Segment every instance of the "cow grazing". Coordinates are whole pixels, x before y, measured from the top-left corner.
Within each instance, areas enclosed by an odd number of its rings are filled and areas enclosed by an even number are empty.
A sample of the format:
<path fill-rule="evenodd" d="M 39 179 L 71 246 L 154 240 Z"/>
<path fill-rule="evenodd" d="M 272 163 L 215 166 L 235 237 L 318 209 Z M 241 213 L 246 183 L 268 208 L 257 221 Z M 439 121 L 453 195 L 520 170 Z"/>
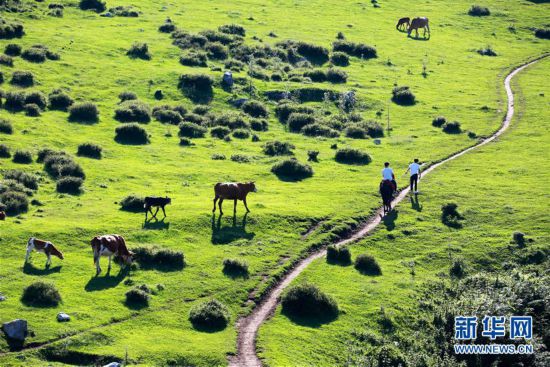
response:
<path fill-rule="evenodd" d="M 0 211 L 0 220 L 4 221 L 6 218 L 6 213 L 4 211 Z"/>
<path fill-rule="evenodd" d="M 401 31 L 402 30 L 408 30 L 408 28 L 410 24 L 410 18 L 408 17 L 404 17 L 399 19 L 396 25 L 396 29 Z"/>
<path fill-rule="evenodd" d="M 164 216 L 165 219 L 166 217 L 165 206 L 169 204 L 171 204 L 171 198 L 167 197 L 145 197 L 144 202 L 144 207 L 146 216 L 145 219 L 147 221 L 148 212 L 152 213 L 152 217 L 151 219 L 155 218 L 155 220 L 160 207 L 162 209 Z M 152 207 L 156 207 L 157 208 L 154 214 L 151 209 Z"/>
<path fill-rule="evenodd" d="M 111 266 L 111 259 L 113 255 L 120 257 L 126 265 L 131 265 L 133 253 L 127 249 L 125 241 L 123 237 L 119 235 L 103 235 L 94 237 L 91 241 L 91 246 L 93 251 L 94 263 L 96 266 L 96 276 L 101 272 L 100 261 L 100 256 L 108 256 L 109 259 L 108 272 L 110 272 Z"/>
<path fill-rule="evenodd" d="M 237 200 L 242 200 L 247 211 L 247 212 L 251 212 L 247 206 L 246 197 L 249 192 L 257 192 L 257 190 L 254 182 L 249 182 L 247 183 L 217 183 L 214 188 L 215 194 L 213 212 L 217 211 L 216 210 L 216 203 L 219 198 L 219 210 L 221 215 L 223 214 L 222 207 L 223 199 L 234 200 L 234 213 L 236 213 Z"/>
<path fill-rule="evenodd" d="M 49 267 L 51 264 L 51 255 L 55 256 L 62 260 L 64 259 L 62 252 L 57 249 L 51 242 L 38 239 L 31 237 L 28 241 L 27 246 L 25 262 L 26 263 L 29 261 L 30 253 L 34 250 L 38 252 L 44 253 L 47 257 L 46 267 Z"/>

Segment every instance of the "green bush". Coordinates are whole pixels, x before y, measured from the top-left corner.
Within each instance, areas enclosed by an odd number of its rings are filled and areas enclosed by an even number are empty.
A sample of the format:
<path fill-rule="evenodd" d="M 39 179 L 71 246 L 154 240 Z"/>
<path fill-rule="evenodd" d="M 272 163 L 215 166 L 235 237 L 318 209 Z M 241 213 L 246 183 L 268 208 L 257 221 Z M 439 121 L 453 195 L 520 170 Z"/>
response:
<path fill-rule="evenodd" d="M 18 170 L 8 170 L 3 173 L 4 179 L 9 180 L 13 180 L 21 184 L 27 188 L 33 190 L 38 190 L 38 178 L 34 175 Z"/>
<path fill-rule="evenodd" d="M 153 113 L 153 115 L 159 122 L 164 123 L 168 123 L 174 125 L 179 125 L 183 120 L 181 115 L 177 112 L 173 110 L 163 109 L 164 110 L 159 110 Z"/>
<path fill-rule="evenodd" d="M 147 144 L 150 142 L 149 137 L 145 129 L 136 123 L 130 123 L 117 127 L 115 130 L 115 141 L 120 143 L 133 144 Z"/>
<path fill-rule="evenodd" d="M 237 129 L 243 128 L 247 129 L 251 126 L 245 120 L 243 115 L 234 113 L 225 113 L 216 117 L 215 117 L 211 123 L 212 126 L 219 126 L 226 127 L 232 130 Z"/>
<path fill-rule="evenodd" d="M 180 57 L 180 63 L 185 66 L 198 67 L 207 67 L 207 54 L 203 51 L 192 49 L 185 51 Z"/>
<path fill-rule="evenodd" d="M 203 116 L 207 114 L 210 110 L 210 107 L 206 105 L 198 105 L 194 107 L 192 112 L 197 115 Z"/>
<path fill-rule="evenodd" d="M 324 47 L 303 42 L 299 42 L 297 45 L 296 50 L 300 55 L 304 57 L 310 62 L 317 65 L 321 65 L 327 62 L 329 58 L 329 51 Z"/>
<path fill-rule="evenodd" d="M 5 212 L 9 215 L 17 215 L 26 212 L 28 209 L 28 199 L 26 194 L 20 192 L 12 191 L 6 191 L 0 195 L 0 207 L 3 207 Z"/>
<path fill-rule="evenodd" d="M 292 113 L 291 113 L 288 119 L 288 126 L 290 131 L 293 132 L 299 132 L 304 126 L 309 125 L 315 123 L 315 118 L 311 115 L 303 113 L 294 112 Z"/>
<path fill-rule="evenodd" d="M 7 134 L 12 134 L 13 132 L 13 128 L 10 121 L 6 120 L 7 119 L 0 118 L 0 133 Z"/>
<path fill-rule="evenodd" d="M 224 126 L 217 126 L 213 128 L 210 131 L 211 136 L 217 138 L 222 139 L 229 135 L 231 131 L 230 129 Z"/>
<path fill-rule="evenodd" d="M 488 47 L 482 48 L 477 50 L 477 53 L 483 56 L 489 56 L 493 57 L 498 55 L 490 45 L 486 46 Z"/>
<path fill-rule="evenodd" d="M 216 42 L 212 42 L 207 44 L 205 48 L 209 59 L 214 60 L 224 60 L 228 58 L 228 49 L 223 44 Z"/>
<path fill-rule="evenodd" d="M 183 91 L 186 96 L 192 100 L 197 103 L 209 103 L 213 96 L 213 91 L 212 87 L 214 82 L 210 76 L 203 74 L 185 74 L 180 76 L 179 81 L 178 87 Z"/>
<path fill-rule="evenodd" d="M 66 176 L 57 180 L 56 184 L 56 188 L 57 192 L 62 193 L 77 194 L 81 193 L 82 189 L 83 179 L 79 177 Z"/>
<path fill-rule="evenodd" d="M 406 106 L 410 105 L 414 105 L 416 102 L 416 98 L 408 86 L 401 86 L 393 88 L 392 93 L 392 101 L 397 104 Z"/>
<path fill-rule="evenodd" d="M 70 106 L 68 110 L 69 110 L 69 121 L 77 122 L 92 123 L 96 123 L 99 119 L 99 111 L 97 107 L 94 103 L 88 102 L 84 102 L 80 103 L 76 103 Z"/>
<path fill-rule="evenodd" d="M 244 103 L 241 107 L 243 111 L 244 112 L 250 116 L 257 118 L 267 118 L 269 114 L 267 109 L 265 105 L 258 101 L 250 100 L 249 100 Z"/>
<path fill-rule="evenodd" d="M 491 14 L 489 8 L 483 6 L 477 5 L 472 5 L 470 9 L 468 10 L 468 14 L 472 16 L 488 16 Z"/>
<path fill-rule="evenodd" d="M 85 178 L 84 172 L 80 165 L 74 161 L 72 157 L 69 156 L 63 152 L 49 152 L 43 160 L 45 171 L 49 174 L 54 178 L 58 178 L 68 176 L 76 177 Z M 37 160 L 40 161 L 40 155 Z"/>
<path fill-rule="evenodd" d="M 302 164 L 295 159 L 287 159 L 277 163 L 272 167 L 271 171 L 275 174 L 281 179 L 294 180 L 301 180 L 313 176 L 313 171 L 312 167 L 306 164 Z"/>
<path fill-rule="evenodd" d="M 373 256 L 366 254 L 362 254 L 356 257 L 354 266 L 356 270 L 357 270 L 363 274 L 368 275 L 381 275 L 382 273 L 381 269 L 379 265 Z"/>
<path fill-rule="evenodd" d="M 2 19 L 0 22 L 0 39 L 4 39 L 21 38 L 25 34 L 23 25 L 19 23 L 11 22 L 6 21 Z M 0 6 L 6 2 L 0 2 Z"/>
<path fill-rule="evenodd" d="M 449 272 L 450 276 L 454 278 L 461 278 L 465 276 L 466 274 L 466 267 L 464 261 L 461 259 L 455 259 L 453 262 L 452 266 L 450 267 Z"/>
<path fill-rule="evenodd" d="M 267 131 L 269 126 L 268 122 L 264 119 L 259 119 L 254 118 L 250 119 L 250 126 L 252 130 L 257 131 Z"/>
<path fill-rule="evenodd" d="M 36 104 L 40 109 L 44 110 L 48 104 L 48 100 L 46 96 L 41 92 L 37 91 L 33 91 L 25 94 L 25 104 Z"/>
<path fill-rule="evenodd" d="M 442 127 L 447 121 L 445 117 L 443 116 L 437 116 L 439 117 L 435 117 L 432 121 L 432 126 L 437 127 Z"/>
<path fill-rule="evenodd" d="M 327 79 L 327 73 L 323 70 L 319 69 L 315 69 L 313 70 L 309 70 L 304 72 L 303 76 L 311 79 L 311 81 L 316 82 L 325 82 Z"/>
<path fill-rule="evenodd" d="M 318 150 L 310 150 L 307 152 L 308 156 L 308 161 L 318 162 L 318 158 L 319 152 Z"/>
<path fill-rule="evenodd" d="M 139 247 L 131 250 L 134 252 L 134 258 L 140 265 L 143 269 L 154 268 L 164 270 L 175 270 L 182 269 L 185 265 L 185 258 L 183 252 L 169 249 L 153 247 Z M 143 205 L 140 209 L 143 210 Z"/>
<path fill-rule="evenodd" d="M 115 110 L 115 119 L 121 122 L 128 122 L 149 123 L 151 119 L 151 111 L 149 105 L 143 102 L 135 100 L 128 100 L 121 103 Z"/>
<path fill-rule="evenodd" d="M 195 328 L 201 330 L 220 330 L 226 327 L 230 320 L 229 312 L 226 306 L 220 302 L 214 299 L 194 305 L 191 309 L 189 315 L 189 319 Z"/>
<path fill-rule="evenodd" d="M 349 265 L 352 262 L 351 257 L 351 253 L 348 247 L 342 246 L 329 245 L 327 248 L 327 254 L 326 259 L 328 263 L 333 264 Z"/>
<path fill-rule="evenodd" d="M 39 307 L 57 307 L 62 300 L 59 292 L 53 284 L 40 281 L 36 281 L 25 288 L 22 295 L 21 300 L 24 304 L 28 306 Z"/>
<path fill-rule="evenodd" d="M 244 129 L 237 129 L 233 131 L 232 136 L 239 139 L 246 139 L 250 137 L 250 133 L 248 130 Z"/>
<path fill-rule="evenodd" d="M 223 273 L 231 277 L 247 277 L 249 272 L 249 268 L 247 262 L 243 260 L 237 259 L 223 259 Z"/>
<path fill-rule="evenodd" d="M 331 63 L 336 66 L 340 66 L 344 67 L 349 66 L 350 62 L 349 60 L 349 56 L 345 53 L 341 52 L 333 52 L 330 59 Z"/>
<path fill-rule="evenodd" d="M 230 24 L 226 25 L 223 25 L 219 27 L 218 28 L 219 31 L 223 33 L 237 35 L 244 37 L 246 33 L 245 29 L 241 26 L 236 24 Z"/>
<path fill-rule="evenodd" d="M 180 124 L 179 125 L 179 137 L 198 138 L 204 137 L 207 131 L 207 129 L 206 128 L 194 123 L 185 121 Z"/>
<path fill-rule="evenodd" d="M 360 150 L 352 148 L 341 148 L 343 149 L 338 149 L 335 155 L 335 160 L 340 163 L 351 164 L 358 164 L 362 165 L 369 164 L 372 160 L 369 154 Z"/>
<path fill-rule="evenodd" d="M 13 65 L 13 58 L 9 56 L 4 54 L 0 54 L 0 65 L 9 66 L 7 67 L 12 67 Z"/>
<path fill-rule="evenodd" d="M 457 211 L 458 205 L 455 203 L 445 203 L 441 208 L 441 219 L 442 223 L 449 227 L 456 228 L 461 228 L 463 224 L 459 221 L 465 218 Z"/>
<path fill-rule="evenodd" d="M 123 102 L 131 100 L 137 100 L 138 98 L 138 97 L 134 92 L 128 91 L 122 91 L 118 96 L 118 97 L 122 103 Z"/>
<path fill-rule="evenodd" d="M 139 196 L 134 195 L 130 195 L 121 200 L 120 202 L 121 210 L 132 212 L 144 212 L 144 198 Z"/>
<path fill-rule="evenodd" d="M 264 144 L 263 149 L 264 154 L 271 156 L 275 156 L 290 155 L 294 154 L 292 150 L 296 147 L 292 144 L 287 142 L 275 141 L 271 141 Z"/>
<path fill-rule="evenodd" d="M 326 74 L 327 80 L 328 81 L 332 83 L 346 83 L 347 81 L 348 76 L 346 72 L 340 69 L 334 68 L 329 68 Z"/>
<path fill-rule="evenodd" d="M 78 146 L 77 156 L 83 156 L 91 158 L 100 159 L 101 159 L 102 155 L 102 147 L 96 144 L 92 143 L 83 143 Z"/>
<path fill-rule="evenodd" d="M 149 51 L 148 44 L 139 42 L 134 42 L 130 48 L 126 53 L 130 58 L 137 58 L 145 60 L 149 60 L 151 59 L 151 55 Z"/>
<path fill-rule="evenodd" d="M 275 113 L 277 117 L 281 123 L 286 124 L 289 118 L 292 113 L 300 113 L 310 115 L 314 114 L 314 109 L 308 106 L 304 106 L 287 101 L 278 104 L 275 109 Z"/>
<path fill-rule="evenodd" d="M 34 85 L 34 77 L 32 73 L 28 71 L 14 71 L 12 75 L 12 78 L 10 82 L 11 84 L 20 86 L 21 87 L 28 87 Z"/>
<path fill-rule="evenodd" d="M 25 104 L 23 108 L 25 112 L 26 115 L 32 117 L 37 117 L 41 115 L 41 110 L 38 105 L 34 104 L 35 103 L 31 103 L 29 104 Z"/>
<path fill-rule="evenodd" d="M 98 13 L 104 12 L 106 10 L 106 6 L 105 1 L 99 0 L 80 0 L 79 5 L 80 9 L 83 10 L 92 10 Z"/>
<path fill-rule="evenodd" d="M 22 49 L 20 45 L 11 43 L 13 44 L 7 44 L 4 50 L 4 53 L 7 55 L 15 57 L 21 55 Z"/>
<path fill-rule="evenodd" d="M 340 136 L 339 132 L 327 126 L 317 123 L 312 123 L 314 124 L 309 124 L 303 127 L 300 131 L 303 134 L 307 136 L 316 137 L 322 136 L 323 137 L 334 138 Z"/>
<path fill-rule="evenodd" d="M 180 138 L 179 146 L 191 146 L 195 144 L 188 138 L 182 137 L 184 138 Z"/>
<path fill-rule="evenodd" d="M 126 292 L 125 295 L 126 298 L 125 303 L 128 306 L 132 308 L 139 308 L 148 307 L 149 303 L 150 295 L 145 291 L 141 289 L 136 287 Z"/>
<path fill-rule="evenodd" d="M 539 28 L 535 30 L 535 33 L 534 33 L 537 38 L 546 39 L 550 39 L 550 28 Z"/>
<path fill-rule="evenodd" d="M 365 59 L 376 58 L 377 56 L 377 51 L 374 47 L 359 43 L 354 43 L 349 41 L 343 40 L 338 40 L 333 43 L 333 52 L 341 52 L 353 56 Z"/>
<path fill-rule="evenodd" d="M 332 319 L 337 318 L 339 311 L 338 306 L 335 300 L 331 297 L 325 294 L 318 288 L 314 285 L 310 284 L 301 284 L 290 287 L 283 295 L 281 300 L 282 308 L 282 313 L 288 316 L 294 317 L 305 318 Z"/>
<path fill-rule="evenodd" d="M 66 111 L 74 102 L 72 98 L 66 93 L 59 89 L 53 91 L 48 95 L 49 103 L 49 108 L 52 110 L 59 110 Z"/>
<path fill-rule="evenodd" d="M 13 162 L 15 163 L 24 164 L 28 164 L 32 163 L 33 159 L 32 158 L 32 154 L 28 151 L 20 150 L 16 150 L 13 156 Z"/>
<path fill-rule="evenodd" d="M 9 158 L 11 157 L 11 153 L 9 147 L 4 144 L 0 144 L 0 158 Z"/>
<path fill-rule="evenodd" d="M 14 91 L 10 91 L 6 93 L 5 97 L 4 106 L 7 110 L 15 112 L 20 111 L 24 108 L 25 102 L 25 96 L 24 92 Z"/>
<path fill-rule="evenodd" d="M 177 28 L 175 24 L 172 21 L 168 20 L 158 28 L 159 32 L 166 33 L 170 33 L 174 32 Z"/>
<path fill-rule="evenodd" d="M 445 133 L 452 134 L 458 134 L 462 132 L 462 131 L 460 123 L 461 122 L 455 121 L 451 122 L 447 122 L 443 124 L 442 129 Z"/>
<path fill-rule="evenodd" d="M 215 154 L 212 154 L 211 159 L 214 160 L 225 160 L 226 158 L 226 156 L 222 154 L 217 153 L 213 153 Z"/>
<path fill-rule="evenodd" d="M 137 10 L 132 6 L 117 6 L 109 9 L 109 13 L 110 13 L 116 16 L 127 17 L 139 17 L 140 12 Z"/>

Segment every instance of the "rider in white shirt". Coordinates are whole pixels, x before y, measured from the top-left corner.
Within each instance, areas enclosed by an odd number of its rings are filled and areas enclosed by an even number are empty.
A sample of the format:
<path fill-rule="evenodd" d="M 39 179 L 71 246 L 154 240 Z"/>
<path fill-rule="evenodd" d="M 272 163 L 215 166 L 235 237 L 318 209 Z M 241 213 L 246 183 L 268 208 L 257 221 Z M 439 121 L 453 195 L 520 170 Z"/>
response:
<path fill-rule="evenodd" d="M 414 162 L 410 164 L 406 172 L 410 172 L 410 192 L 416 194 L 418 194 L 418 190 L 417 185 L 418 185 L 418 181 L 421 177 L 421 173 L 419 161 L 418 159 L 414 159 Z M 413 192 L 413 188 L 414 186 L 414 190 Z"/>
<path fill-rule="evenodd" d="M 382 170 L 382 174 L 383 180 L 388 180 L 392 182 L 394 190 L 395 192 L 397 189 L 397 184 L 396 182 L 394 173 L 392 168 L 389 167 L 389 162 L 385 162 L 384 165 L 385 168 Z"/>

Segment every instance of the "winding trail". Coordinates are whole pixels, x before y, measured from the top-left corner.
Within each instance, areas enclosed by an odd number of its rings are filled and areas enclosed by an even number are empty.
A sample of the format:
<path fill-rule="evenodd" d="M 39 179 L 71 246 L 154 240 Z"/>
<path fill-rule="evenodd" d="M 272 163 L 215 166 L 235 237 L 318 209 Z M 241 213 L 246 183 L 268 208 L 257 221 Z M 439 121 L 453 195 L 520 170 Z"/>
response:
<path fill-rule="evenodd" d="M 238 329 L 237 354 L 229 359 L 229 366 L 234 367 L 260 367 L 262 364 L 256 353 L 256 339 L 259 328 L 262 324 L 275 310 L 280 296 L 285 288 L 307 267 L 314 261 L 326 255 L 326 249 L 324 248 L 309 255 L 295 265 L 265 297 L 263 301 L 247 317 L 240 319 L 237 325 Z M 501 135 L 509 128 L 514 112 L 514 98 L 510 83 L 514 76 L 529 66 L 550 55 L 544 54 L 513 69 L 505 78 L 504 85 L 507 96 L 507 111 L 499 130 L 487 138 L 468 148 L 453 154 L 442 160 L 433 164 L 423 171 L 423 177 L 444 164 L 493 141 Z M 382 208 L 379 208 L 373 216 L 361 226 L 359 230 L 350 237 L 334 244 L 338 246 L 354 242 L 368 235 L 381 222 Z M 403 200 L 410 191 L 407 185 L 394 200 L 394 207 Z"/>

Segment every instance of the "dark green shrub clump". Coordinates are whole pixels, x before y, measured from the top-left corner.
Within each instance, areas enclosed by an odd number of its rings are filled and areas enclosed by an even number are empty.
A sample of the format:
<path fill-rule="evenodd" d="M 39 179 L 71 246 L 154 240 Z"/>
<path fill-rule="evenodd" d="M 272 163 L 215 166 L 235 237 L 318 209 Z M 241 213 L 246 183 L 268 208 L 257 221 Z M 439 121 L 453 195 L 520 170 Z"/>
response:
<path fill-rule="evenodd" d="M 365 59 L 376 58 L 377 54 L 376 48 L 364 44 L 358 43 L 354 43 L 349 41 L 343 40 L 338 40 L 333 43 L 333 52 L 342 52 L 349 55 Z"/>
<path fill-rule="evenodd" d="M 144 198 L 139 196 L 134 195 L 130 195 L 121 200 L 120 203 L 121 209 L 125 211 L 136 212 L 143 212 L 144 210 Z"/>
<path fill-rule="evenodd" d="M 11 56 L 15 57 L 16 56 L 20 56 L 22 51 L 22 49 L 20 45 L 16 44 L 7 44 L 4 51 L 5 54 Z"/>
<path fill-rule="evenodd" d="M 17 150 L 14 154 L 13 158 L 13 162 L 16 163 L 24 164 L 28 164 L 32 163 L 33 159 L 32 158 L 32 154 L 28 151 L 21 150 Z"/>
<path fill-rule="evenodd" d="M 477 53 L 483 56 L 490 56 L 492 57 L 497 56 L 496 50 L 495 52 L 490 45 L 485 48 L 479 49 L 478 48 Z"/>
<path fill-rule="evenodd" d="M 342 70 L 334 68 L 330 68 L 327 72 L 326 74 L 327 78 L 328 81 L 332 83 L 346 83 L 347 81 L 348 76 L 346 72 Z"/>
<path fill-rule="evenodd" d="M 246 139 L 250 137 L 250 133 L 248 130 L 244 129 L 237 129 L 233 131 L 232 136 L 239 139 Z"/>
<path fill-rule="evenodd" d="M 239 163 L 249 163 L 250 161 L 250 160 L 249 156 L 241 154 L 234 154 L 230 156 L 231 161 L 233 161 Z"/>
<path fill-rule="evenodd" d="M 12 75 L 12 78 L 10 82 L 11 84 L 16 85 L 23 87 L 28 87 L 34 85 L 34 77 L 32 73 L 28 71 L 14 71 Z"/>
<path fill-rule="evenodd" d="M 292 150 L 296 147 L 292 144 L 287 142 L 275 141 L 271 141 L 264 144 L 263 149 L 264 154 L 271 156 L 275 156 L 290 155 L 294 154 Z"/>
<path fill-rule="evenodd" d="M 309 70 L 305 72 L 304 72 L 303 76 L 309 78 L 310 78 L 311 81 L 316 82 L 322 82 L 326 81 L 327 77 L 327 75 L 325 71 L 320 69 L 315 69 L 313 70 Z"/>
<path fill-rule="evenodd" d="M 245 29 L 241 26 L 236 24 L 230 24 L 226 25 L 223 25 L 219 27 L 218 28 L 219 31 L 223 33 L 237 35 L 244 37 L 246 33 Z"/>
<path fill-rule="evenodd" d="M 362 165 L 369 164 L 372 160 L 369 154 L 360 150 L 352 148 L 343 148 L 336 151 L 335 160 L 340 163 L 351 164 L 358 164 Z"/>
<path fill-rule="evenodd" d="M 133 144 L 147 144 L 150 142 L 149 137 L 145 129 L 136 123 L 130 123 L 117 127 L 115 130 L 115 140 L 120 143 Z"/>
<path fill-rule="evenodd" d="M 245 260 L 235 259 L 223 259 L 223 273 L 231 277 L 247 277 L 249 272 L 248 265 Z"/>
<path fill-rule="evenodd" d="M 539 28 L 535 30 L 535 36 L 542 39 L 550 39 L 550 28 Z"/>
<path fill-rule="evenodd" d="M 311 115 L 303 113 L 299 113 L 295 112 L 291 113 L 288 119 L 288 126 L 290 131 L 295 132 L 299 132 L 304 126 L 315 123 L 315 118 Z"/>
<path fill-rule="evenodd" d="M 307 152 L 308 156 L 308 161 L 318 162 L 318 158 L 319 152 L 318 150 L 310 150 Z"/>
<path fill-rule="evenodd" d="M 13 180 L 21 184 L 27 188 L 33 190 L 38 190 L 38 178 L 35 176 L 19 170 L 10 170 L 3 173 L 4 179 L 9 180 Z"/>
<path fill-rule="evenodd" d="M 102 147 L 96 144 L 92 143 L 83 143 L 78 146 L 77 156 L 83 156 L 91 158 L 100 159 L 101 159 L 102 155 Z"/>
<path fill-rule="evenodd" d="M 125 293 L 126 301 L 125 299 L 125 304 L 130 307 L 137 308 L 149 307 L 149 302 L 150 296 L 147 292 L 137 287 L 132 289 Z"/>
<path fill-rule="evenodd" d="M 177 29 L 175 24 L 170 20 L 166 20 L 164 24 L 163 24 L 158 28 L 159 32 L 166 33 L 171 33 L 175 31 Z"/>
<path fill-rule="evenodd" d="M 13 132 L 13 128 L 10 121 L 0 118 L 0 133 L 8 134 L 12 134 Z"/>
<path fill-rule="evenodd" d="M 213 91 L 212 86 L 214 81 L 210 76 L 203 74 L 185 74 L 180 76 L 178 87 L 183 91 L 186 96 L 192 100 L 197 103 L 207 103 L 211 100 L 213 95 Z"/>
<path fill-rule="evenodd" d="M 138 97 L 134 92 L 128 91 L 122 91 L 118 96 L 118 97 L 120 100 L 120 102 L 123 102 L 131 100 L 137 100 L 138 98 Z"/>
<path fill-rule="evenodd" d="M 374 121 L 368 121 L 370 122 L 349 125 L 345 130 L 345 133 L 347 137 L 358 139 L 364 139 L 368 137 L 376 138 L 384 136 L 384 130 L 382 126 L 378 123 Z"/>
<path fill-rule="evenodd" d="M 207 131 L 207 129 L 206 128 L 194 123 L 185 121 L 180 124 L 179 125 L 179 137 L 198 138 L 204 137 Z"/>
<path fill-rule="evenodd" d="M 0 158 L 9 158 L 11 157 L 11 153 L 9 147 L 4 144 L 0 144 Z"/>
<path fill-rule="evenodd" d="M 304 179 L 313 176 L 313 171 L 312 167 L 306 164 L 302 164 L 295 159 L 287 159 L 277 163 L 272 167 L 271 171 L 275 174 L 281 179 L 298 180 Z"/>
<path fill-rule="evenodd" d="M 356 257 L 354 266 L 357 270 L 363 274 L 368 275 L 381 275 L 382 273 L 381 269 L 379 265 L 373 256 L 366 254 L 362 254 Z"/>
<path fill-rule="evenodd" d="M 275 109 L 275 113 L 277 117 L 281 123 L 286 124 L 289 118 L 292 113 L 301 113 L 309 115 L 313 115 L 314 111 L 311 107 L 301 105 L 289 102 L 284 102 L 277 105 Z"/>
<path fill-rule="evenodd" d="M 181 123 L 183 120 L 181 115 L 177 112 L 173 110 L 162 109 L 157 111 L 153 113 L 154 116 L 159 122 L 164 123 L 168 123 L 173 125 L 177 125 Z"/>
<path fill-rule="evenodd" d="M 69 121 L 77 122 L 92 123 L 99 121 L 99 111 L 97 107 L 94 103 L 88 102 L 83 102 L 74 104 L 69 107 Z"/>
<path fill-rule="evenodd" d="M 466 274 L 466 267 L 464 261 L 461 259 L 455 259 L 453 262 L 452 266 L 450 267 L 449 272 L 450 276 L 456 278 L 461 278 L 465 276 Z"/>
<path fill-rule="evenodd" d="M 520 247 L 524 247 L 526 239 L 525 238 L 525 234 L 521 232 L 517 231 L 515 232 L 514 232 L 512 236 L 513 242 L 517 244 Z"/>
<path fill-rule="evenodd" d="M 331 297 L 325 294 L 318 288 L 314 285 L 310 284 L 302 284 L 300 285 L 292 286 L 282 297 L 282 312 L 286 315 L 291 317 L 308 318 L 333 319 L 337 317 L 339 312 L 338 306 L 335 300 Z"/>
<path fill-rule="evenodd" d="M 312 63 L 317 65 L 321 65 L 327 62 L 329 58 L 329 51 L 324 47 L 303 42 L 299 42 L 297 45 L 296 50 L 298 53 Z"/>
<path fill-rule="evenodd" d="M 120 104 L 115 110 L 115 119 L 121 122 L 131 122 L 146 123 L 150 122 L 151 118 L 151 111 L 149 105 L 143 102 L 135 100 L 129 100 Z"/>
<path fill-rule="evenodd" d="M 227 47 L 226 47 L 220 43 L 216 42 L 211 42 L 206 45 L 206 51 L 209 59 L 214 60 L 224 60 L 228 58 L 228 51 Z"/>
<path fill-rule="evenodd" d="M 46 49 L 41 47 L 31 47 L 29 48 L 24 50 L 21 55 L 22 58 L 30 62 L 39 63 L 45 62 L 47 60 Z"/>
<path fill-rule="evenodd" d="M 217 126 L 213 128 L 212 128 L 210 132 L 211 136 L 217 138 L 222 139 L 229 135 L 231 131 L 228 127 L 222 126 Z"/>
<path fill-rule="evenodd" d="M 299 131 L 306 136 L 317 137 L 323 137 L 334 138 L 340 136 L 339 132 L 327 126 L 318 123 L 314 123 L 305 126 Z"/>
<path fill-rule="evenodd" d="M 229 312 L 226 306 L 220 302 L 214 299 L 195 305 L 191 308 L 189 315 L 189 319 L 195 328 L 201 330 L 220 330 L 226 327 L 230 320 Z"/>
<path fill-rule="evenodd" d="M 13 65 L 13 58 L 7 55 L 1 54 L 0 55 L 0 65 L 2 65 L 12 67 Z"/>
<path fill-rule="evenodd" d="M 60 294 L 54 285 L 50 283 L 46 283 L 41 281 L 36 281 L 25 288 L 22 295 L 21 300 L 25 305 L 36 307 L 56 307 L 62 301 Z"/>
<path fill-rule="evenodd" d="M 25 94 L 25 104 L 33 104 L 37 105 L 41 110 L 45 109 L 48 103 L 47 97 L 41 92 L 37 91 L 33 91 Z"/>
<path fill-rule="evenodd" d="M 82 190 L 81 188 L 83 183 L 83 179 L 79 177 L 67 176 L 61 178 L 57 180 L 56 185 L 56 190 L 60 193 L 79 194 Z"/>
<path fill-rule="evenodd" d="M 188 138 L 182 137 L 184 138 L 180 138 L 179 146 L 191 146 L 195 144 Z"/>
<path fill-rule="evenodd" d="M 137 58 L 145 60 L 149 60 L 151 59 L 151 55 L 149 51 L 148 44 L 139 42 L 134 42 L 130 48 L 126 53 L 129 57 L 133 58 Z"/>
<path fill-rule="evenodd" d="M 20 23 L 8 22 L 0 18 L 0 39 L 4 39 L 21 38 L 24 34 L 24 27 Z M 7 2 L 4 1 L 0 3 L 0 7 Z"/>
<path fill-rule="evenodd" d="M 468 14 L 472 16 L 488 16 L 491 14 L 489 8 L 483 6 L 477 5 L 472 5 L 470 9 L 468 10 Z"/>
<path fill-rule="evenodd" d="M 456 228 L 461 228 L 463 224 L 459 221 L 465 218 L 457 211 L 457 204 L 453 203 L 446 203 L 441 208 L 442 213 L 441 218 L 442 223 L 449 227 Z"/>
<path fill-rule="evenodd" d="M 169 249 L 153 247 L 140 247 L 131 250 L 134 252 L 134 259 L 139 263 L 142 268 L 155 268 L 163 270 L 173 270 L 182 269 L 185 265 L 185 258 L 183 252 Z"/>
<path fill-rule="evenodd" d="M 350 62 L 349 60 L 349 56 L 345 53 L 341 52 L 334 52 L 331 56 L 330 60 L 333 65 L 338 66 L 343 66 L 341 67 L 349 66 Z"/>
<path fill-rule="evenodd" d="M 451 122 L 445 122 L 447 123 L 443 124 L 442 129 L 445 133 L 452 134 L 458 134 L 462 132 L 462 131 L 460 123 L 461 122 L 455 121 Z"/>
<path fill-rule="evenodd" d="M 99 0 L 80 0 L 79 6 L 81 10 L 92 10 L 98 13 L 104 12 L 106 10 L 106 6 L 105 1 Z"/>
<path fill-rule="evenodd" d="M 48 152 L 43 159 L 45 171 L 53 177 L 57 179 L 61 177 L 71 176 L 74 177 L 78 177 L 84 179 L 85 175 L 83 170 L 80 165 L 74 161 L 72 157 L 63 152 Z M 38 160 L 39 161 L 41 157 L 39 155 Z"/>
<path fill-rule="evenodd" d="M 28 209 L 28 198 L 26 194 L 21 192 L 13 191 L 6 191 L 0 195 L 0 208 L 5 211 L 9 215 L 15 215 L 26 212 Z"/>
<path fill-rule="evenodd" d="M 329 245 L 327 248 L 327 254 L 326 259 L 328 263 L 335 264 L 347 265 L 351 264 L 351 253 L 348 247 L 342 246 Z"/>
<path fill-rule="evenodd" d="M 269 126 L 268 122 L 264 119 L 259 119 L 254 118 L 250 119 L 250 126 L 252 130 L 257 131 L 267 131 Z"/>
<path fill-rule="evenodd" d="M 40 116 L 41 112 L 41 110 L 38 105 L 34 104 L 35 103 L 31 103 L 29 104 L 25 104 L 23 109 L 24 109 L 26 115 L 32 117 L 36 117 Z"/>
<path fill-rule="evenodd" d="M 15 111 L 20 111 L 24 108 L 25 102 L 25 94 L 22 92 L 13 91 L 9 91 L 5 96 L 4 106 L 7 110 L 17 112 Z"/>
<path fill-rule="evenodd" d="M 268 111 L 265 105 L 258 101 L 251 100 L 247 100 L 241 107 L 243 111 L 244 112 L 249 115 L 253 117 L 260 118 L 264 118 L 268 117 Z"/>
<path fill-rule="evenodd" d="M 432 126 L 437 127 L 441 127 L 447 122 L 446 118 L 442 116 L 437 116 L 439 117 L 435 117 L 432 121 Z"/>
<path fill-rule="evenodd" d="M 117 6 L 109 9 L 109 13 L 110 13 L 116 16 L 127 17 L 139 17 L 140 12 L 131 6 Z"/>
<path fill-rule="evenodd" d="M 393 88 L 392 93 L 392 101 L 399 105 L 414 105 L 416 102 L 416 98 L 408 86 L 399 86 L 401 87 L 397 87 Z"/>
<path fill-rule="evenodd" d="M 203 51 L 191 49 L 192 50 L 186 50 L 180 57 L 180 62 L 182 65 L 194 67 L 207 67 L 207 54 Z"/>
<path fill-rule="evenodd" d="M 66 111 L 74 102 L 72 98 L 62 90 L 58 89 L 53 91 L 48 95 L 49 103 L 49 108 L 52 110 L 59 110 Z"/>

